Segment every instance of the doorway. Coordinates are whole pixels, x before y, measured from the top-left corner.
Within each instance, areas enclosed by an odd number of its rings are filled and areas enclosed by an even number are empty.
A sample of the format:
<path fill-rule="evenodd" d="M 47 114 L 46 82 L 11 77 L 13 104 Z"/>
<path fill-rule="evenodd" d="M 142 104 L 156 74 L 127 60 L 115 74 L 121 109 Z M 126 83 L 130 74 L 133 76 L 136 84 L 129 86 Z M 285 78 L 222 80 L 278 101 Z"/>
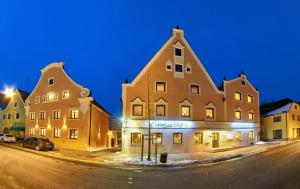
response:
<path fill-rule="evenodd" d="M 219 148 L 219 133 L 212 133 L 212 148 Z"/>
<path fill-rule="evenodd" d="M 5 134 L 9 134 L 9 130 L 6 126 L 3 130 L 4 135 Z"/>

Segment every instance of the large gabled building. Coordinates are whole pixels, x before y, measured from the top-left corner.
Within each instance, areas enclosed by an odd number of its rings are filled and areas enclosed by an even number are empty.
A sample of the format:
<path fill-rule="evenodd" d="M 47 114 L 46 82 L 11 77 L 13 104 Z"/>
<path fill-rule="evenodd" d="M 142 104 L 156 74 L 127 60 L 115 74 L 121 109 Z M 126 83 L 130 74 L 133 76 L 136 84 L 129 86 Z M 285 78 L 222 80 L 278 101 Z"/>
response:
<path fill-rule="evenodd" d="M 261 105 L 261 138 L 264 140 L 292 140 L 300 138 L 300 104 L 292 99 L 287 98 L 280 100 L 274 102 Z"/>
<path fill-rule="evenodd" d="M 228 81 L 224 79 L 223 84 L 220 88 L 217 88 L 210 76 L 185 39 L 183 30 L 177 29 L 173 29 L 172 36 L 157 53 L 132 82 L 123 84 L 122 89 L 123 115 L 122 138 L 122 149 L 123 153 L 141 153 L 142 139 L 144 135 L 147 139 L 148 128 L 150 124 L 151 131 L 152 143 L 158 143 L 158 152 L 181 153 L 197 152 L 208 149 L 212 149 L 241 146 L 246 146 L 254 143 L 259 140 L 258 134 L 260 129 L 259 98 L 259 93 L 248 80 L 245 74 L 240 74 L 237 78 Z M 144 148 L 147 149 L 147 141 L 145 141 Z"/>

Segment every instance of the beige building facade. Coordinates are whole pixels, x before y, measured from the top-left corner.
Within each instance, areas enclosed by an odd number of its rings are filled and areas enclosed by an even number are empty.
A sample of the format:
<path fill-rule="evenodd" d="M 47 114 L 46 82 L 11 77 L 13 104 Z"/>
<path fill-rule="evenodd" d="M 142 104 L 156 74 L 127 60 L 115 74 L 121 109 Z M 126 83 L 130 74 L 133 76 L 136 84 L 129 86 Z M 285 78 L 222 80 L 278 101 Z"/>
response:
<path fill-rule="evenodd" d="M 56 148 L 66 148 L 91 151 L 110 147 L 113 136 L 109 130 L 110 114 L 96 102 L 90 94 L 90 90 L 74 82 L 67 74 L 64 68 L 64 63 L 60 62 L 50 64 L 41 70 L 41 76 L 35 88 L 26 101 L 25 107 L 26 111 L 26 129 L 25 133 L 26 137 L 31 137 L 31 136 L 48 138 L 54 142 Z"/>
<path fill-rule="evenodd" d="M 177 29 L 173 29 L 171 37 L 150 61 L 132 82 L 123 84 L 122 89 L 123 113 L 122 140 L 122 153 L 135 154 L 141 153 L 142 137 L 147 138 L 149 124 L 151 128 L 151 136 L 153 144 L 157 143 L 159 153 L 165 151 L 171 153 L 183 153 L 198 152 L 209 149 L 214 149 L 241 146 L 246 146 L 259 140 L 258 134 L 260 129 L 259 98 L 259 93 L 251 84 L 247 79 L 246 75 L 241 74 L 235 79 L 228 81 L 223 80 L 223 85 L 217 88 L 210 76 L 185 39 L 183 30 Z M 144 146 L 147 150 L 147 141 L 144 141 Z"/>

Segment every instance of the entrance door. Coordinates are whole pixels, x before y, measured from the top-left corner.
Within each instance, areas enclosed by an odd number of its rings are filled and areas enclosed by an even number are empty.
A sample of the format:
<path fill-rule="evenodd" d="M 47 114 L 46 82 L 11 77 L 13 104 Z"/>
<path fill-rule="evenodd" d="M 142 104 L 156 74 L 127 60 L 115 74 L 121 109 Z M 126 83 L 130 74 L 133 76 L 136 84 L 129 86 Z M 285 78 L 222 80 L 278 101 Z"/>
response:
<path fill-rule="evenodd" d="M 9 130 L 6 126 L 3 130 L 4 135 L 5 134 L 9 134 Z"/>
<path fill-rule="evenodd" d="M 212 148 L 219 148 L 219 133 L 212 133 Z"/>
<path fill-rule="evenodd" d="M 113 137 L 111 140 L 111 147 L 113 148 L 115 144 L 115 139 Z"/>

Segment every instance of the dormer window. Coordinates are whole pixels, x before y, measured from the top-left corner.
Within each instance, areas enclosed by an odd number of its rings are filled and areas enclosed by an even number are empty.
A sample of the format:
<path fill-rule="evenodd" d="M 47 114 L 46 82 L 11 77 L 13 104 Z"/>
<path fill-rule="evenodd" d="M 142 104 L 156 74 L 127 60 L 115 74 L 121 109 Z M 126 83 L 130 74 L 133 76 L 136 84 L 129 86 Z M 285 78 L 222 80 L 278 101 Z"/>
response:
<path fill-rule="evenodd" d="M 175 64 L 175 71 L 178 72 L 183 72 L 183 65 L 179 64 Z"/>
<path fill-rule="evenodd" d="M 54 78 L 53 77 L 48 79 L 48 84 L 49 86 L 54 85 Z"/>
<path fill-rule="evenodd" d="M 181 49 L 177 48 L 175 48 L 175 55 L 177 56 L 181 56 L 182 54 Z"/>

